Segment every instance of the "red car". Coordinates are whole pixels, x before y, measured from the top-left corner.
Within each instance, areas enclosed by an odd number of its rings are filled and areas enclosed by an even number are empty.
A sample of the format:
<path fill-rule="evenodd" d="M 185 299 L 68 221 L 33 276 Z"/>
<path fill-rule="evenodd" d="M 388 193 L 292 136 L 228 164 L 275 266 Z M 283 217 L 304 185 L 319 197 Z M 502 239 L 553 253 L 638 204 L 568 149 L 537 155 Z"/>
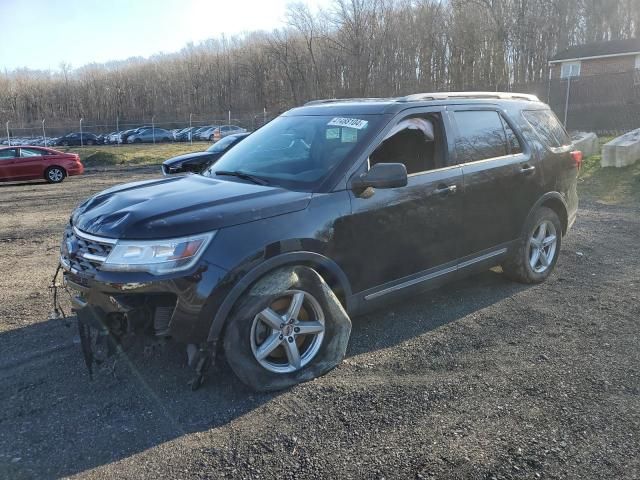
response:
<path fill-rule="evenodd" d="M 48 148 L 31 146 L 18 146 L 14 147 L 0 147 L 0 181 L 15 181 L 43 179 L 50 183 L 61 183 L 66 176 L 79 175 L 83 173 L 84 167 L 77 154 L 66 153 Z"/>

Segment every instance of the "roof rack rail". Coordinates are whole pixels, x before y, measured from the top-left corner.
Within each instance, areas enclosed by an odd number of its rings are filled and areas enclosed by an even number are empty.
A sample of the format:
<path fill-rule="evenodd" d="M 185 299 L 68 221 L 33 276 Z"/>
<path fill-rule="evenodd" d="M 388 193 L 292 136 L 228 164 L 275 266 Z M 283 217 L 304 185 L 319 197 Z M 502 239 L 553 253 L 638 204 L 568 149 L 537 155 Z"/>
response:
<path fill-rule="evenodd" d="M 438 93 L 422 93 L 414 94 L 399 98 L 398 101 L 402 102 L 421 101 L 436 100 L 459 99 L 507 99 L 522 100 L 534 102 L 538 102 L 540 101 L 537 96 L 528 94 L 507 92 L 440 92 Z"/>
<path fill-rule="evenodd" d="M 365 98 L 340 98 L 322 99 L 312 100 L 305 103 L 304 106 L 318 105 L 335 103 L 342 102 L 369 102 L 390 101 L 394 101 L 398 99 L 394 98 L 381 98 L 367 97 Z"/>
<path fill-rule="evenodd" d="M 503 92 L 483 92 L 445 92 L 423 93 L 413 94 L 402 97 L 378 98 L 339 98 L 321 99 L 309 101 L 303 105 L 307 106 L 329 104 L 343 102 L 378 102 L 382 101 L 393 102 L 436 101 L 437 100 L 462 99 L 489 99 L 512 100 L 523 100 L 533 102 L 541 102 L 537 96 L 523 93 Z"/>

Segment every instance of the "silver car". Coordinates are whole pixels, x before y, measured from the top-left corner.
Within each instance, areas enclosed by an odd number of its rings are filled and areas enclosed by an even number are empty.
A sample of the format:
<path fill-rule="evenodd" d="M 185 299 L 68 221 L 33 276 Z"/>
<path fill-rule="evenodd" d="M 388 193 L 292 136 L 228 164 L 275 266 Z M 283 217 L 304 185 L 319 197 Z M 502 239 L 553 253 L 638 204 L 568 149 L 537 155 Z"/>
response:
<path fill-rule="evenodd" d="M 150 127 L 146 128 L 140 129 L 135 133 L 127 137 L 127 143 L 149 143 L 153 142 L 157 143 L 164 142 L 169 142 L 174 137 L 170 131 L 160 128 L 156 128 Z"/>
<path fill-rule="evenodd" d="M 208 140 L 212 141 L 216 141 L 229 135 L 243 133 L 247 132 L 247 130 L 241 127 L 234 125 L 223 125 L 213 129 L 213 130 L 208 138 Z"/>
<path fill-rule="evenodd" d="M 211 125 L 211 126 L 201 128 L 201 129 L 197 130 L 195 134 L 195 138 L 202 140 L 213 141 L 213 132 L 219 127 L 216 125 Z"/>

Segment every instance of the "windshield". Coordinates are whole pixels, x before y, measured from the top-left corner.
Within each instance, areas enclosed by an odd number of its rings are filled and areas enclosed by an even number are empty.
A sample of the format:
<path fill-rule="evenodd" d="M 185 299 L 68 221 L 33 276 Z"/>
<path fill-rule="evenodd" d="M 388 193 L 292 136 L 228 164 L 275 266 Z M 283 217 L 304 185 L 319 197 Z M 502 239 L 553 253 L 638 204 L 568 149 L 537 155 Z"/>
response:
<path fill-rule="evenodd" d="M 295 190 L 309 191 L 330 175 L 343 161 L 349 155 L 366 143 L 366 139 L 374 133 L 380 120 L 380 116 L 360 115 L 343 117 L 331 116 L 281 116 L 272 121 L 226 152 L 223 157 L 204 172 L 204 176 L 214 176 L 218 171 L 239 172 L 263 179 L 269 184 Z"/>
<path fill-rule="evenodd" d="M 207 148 L 207 152 L 218 153 L 224 152 L 228 148 L 237 140 L 237 137 L 232 136 L 228 136 L 223 138 L 214 144 Z"/>

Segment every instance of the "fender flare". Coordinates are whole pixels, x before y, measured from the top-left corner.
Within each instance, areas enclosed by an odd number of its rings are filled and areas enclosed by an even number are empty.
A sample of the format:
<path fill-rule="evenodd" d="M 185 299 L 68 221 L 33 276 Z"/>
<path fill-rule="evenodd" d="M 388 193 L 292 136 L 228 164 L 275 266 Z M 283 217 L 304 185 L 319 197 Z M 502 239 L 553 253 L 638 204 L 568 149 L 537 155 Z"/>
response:
<path fill-rule="evenodd" d="M 313 268 L 318 267 L 329 271 L 339 284 L 347 303 L 345 308 L 348 312 L 352 294 L 350 284 L 346 275 L 340 267 L 331 259 L 318 253 L 307 251 L 285 253 L 271 258 L 261 263 L 246 274 L 236 283 L 227 295 L 215 314 L 208 334 L 207 341 L 216 344 L 225 325 L 227 317 L 242 294 L 258 279 L 274 269 L 287 265 L 298 264 L 308 265 Z"/>
<path fill-rule="evenodd" d="M 531 208 L 528 214 L 523 227 L 527 225 L 531 217 L 538 208 L 544 204 L 550 201 L 554 202 L 556 205 L 561 204 L 562 211 L 560 216 L 560 220 L 562 224 L 563 235 L 567 233 L 569 220 L 568 217 L 568 206 L 564 197 L 558 191 L 550 191 L 541 196 Z"/>

